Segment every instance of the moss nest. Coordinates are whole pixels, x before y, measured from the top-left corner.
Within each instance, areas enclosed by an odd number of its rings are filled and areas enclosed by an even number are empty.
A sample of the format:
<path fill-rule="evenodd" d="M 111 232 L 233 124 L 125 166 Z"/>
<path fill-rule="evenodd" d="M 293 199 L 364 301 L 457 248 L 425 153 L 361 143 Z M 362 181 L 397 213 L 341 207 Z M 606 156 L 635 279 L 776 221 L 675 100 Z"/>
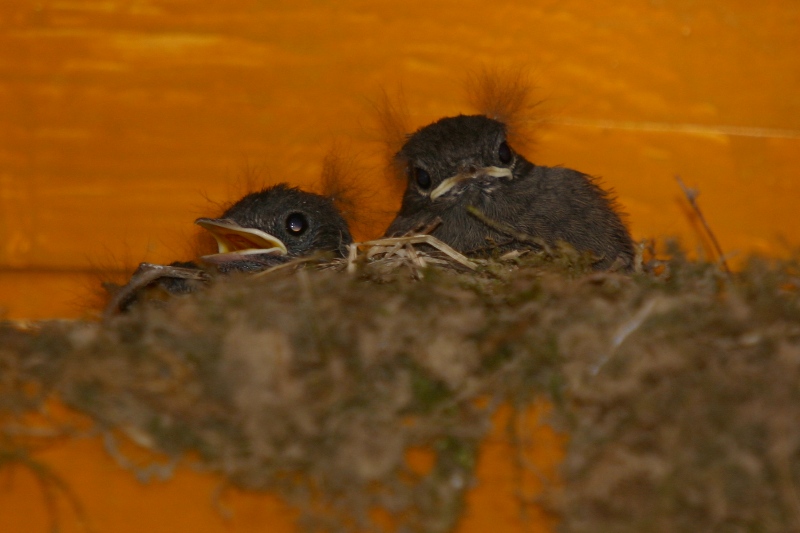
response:
<path fill-rule="evenodd" d="M 551 423 L 570 436 L 560 484 L 542 500 L 561 516 L 561 532 L 696 531 L 800 531 L 800 261 L 753 259 L 730 276 L 711 263 L 688 261 L 674 248 L 668 260 L 640 262 L 636 274 L 590 271 L 590 260 L 565 249 L 461 262 L 428 247 L 407 245 L 363 250 L 345 260 L 303 262 L 257 276 L 219 279 L 204 290 L 163 303 L 144 304 L 108 321 L 59 321 L 0 325 L 0 455 L 6 457 L 31 444 L 31 436 L 21 436 L 18 421 L 28 413 L 41 411 L 51 396 L 92 417 L 98 431 L 127 435 L 137 443 L 181 461 L 195 460 L 241 488 L 278 491 L 302 510 L 302 526 L 312 530 L 379 530 L 373 510 L 382 508 L 395 516 L 400 531 L 448 531 L 462 514 L 464 491 L 474 484 L 476 454 L 498 404 L 522 408 L 545 396 L 555 405 Z M 405 450 L 422 446 L 435 451 L 434 467 L 423 474 L 406 464 Z"/>

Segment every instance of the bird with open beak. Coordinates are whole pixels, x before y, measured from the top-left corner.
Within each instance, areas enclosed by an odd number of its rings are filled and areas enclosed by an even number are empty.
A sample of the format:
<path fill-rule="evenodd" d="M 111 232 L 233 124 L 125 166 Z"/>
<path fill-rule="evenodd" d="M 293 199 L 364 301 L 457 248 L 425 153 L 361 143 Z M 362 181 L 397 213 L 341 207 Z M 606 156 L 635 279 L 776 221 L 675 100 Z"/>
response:
<path fill-rule="evenodd" d="M 589 176 L 567 168 L 538 166 L 528 161 L 508 143 L 506 124 L 483 115 L 461 115 L 442 119 L 420 129 L 408 138 L 396 156 L 398 167 L 405 169 L 407 183 L 400 210 L 386 232 L 387 236 L 403 235 L 429 225 L 438 219 L 442 222 L 430 233 L 462 253 L 472 254 L 498 249 L 502 251 L 533 247 L 538 238 L 549 246 L 564 241 L 581 252 L 589 252 L 595 256 L 594 269 L 618 268 L 630 269 L 635 258 L 631 235 L 615 210 L 615 202 Z"/>
<path fill-rule="evenodd" d="M 329 252 L 342 257 L 352 240 L 348 225 L 332 198 L 280 184 L 247 195 L 228 208 L 220 218 L 199 218 L 195 222 L 210 233 L 216 241 L 219 253 L 205 255 L 194 261 L 173 263 L 168 265 L 141 264 L 127 285 L 115 291 L 106 307 L 105 316 L 109 317 L 127 309 L 143 296 L 143 291 L 150 289 L 172 295 L 192 292 L 216 274 L 248 273 L 259 272 L 288 261 L 318 252 Z"/>
<path fill-rule="evenodd" d="M 219 219 L 199 218 L 194 222 L 212 234 L 218 244 L 218 253 L 201 257 L 202 261 L 214 265 L 221 273 L 259 271 L 279 263 L 320 251 L 329 251 L 341 256 L 352 241 L 348 225 L 331 198 L 280 184 L 261 191 L 249 194 L 228 208 Z"/>

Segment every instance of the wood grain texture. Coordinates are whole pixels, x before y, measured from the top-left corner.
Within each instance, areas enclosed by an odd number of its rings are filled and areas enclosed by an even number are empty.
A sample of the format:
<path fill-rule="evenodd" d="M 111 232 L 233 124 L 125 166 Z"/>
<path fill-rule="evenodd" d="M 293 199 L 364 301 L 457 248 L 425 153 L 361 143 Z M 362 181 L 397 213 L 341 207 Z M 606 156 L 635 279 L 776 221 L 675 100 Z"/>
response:
<path fill-rule="evenodd" d="M 375 221 L 360 237 L 380 235 L 400 201 L 384 185 L 370 101 L 402 84 L 415 128 L 448 114 L 471 111 L 461 90 L 466 73 L 483 65 L 529 65 L 539 88 L 545 122 L 531 159 L 540 164 L 561 164 L 598 176 L 617 193 L 636 238 L 678 235 L 692 248 L 701 243 L 683 209 L 675 173 L 701 191 L 700 202 L 726 251 L 784 254 L 781 236 L 792 245 L 800 244 L 795 211 L 800 195 L 800 4 L 791 0 L 622 0 L 610 3 L 570 0 L 548 1 L 340 2 L 133 0 L 5 1 L 0 4 L 0 306 L 9 318 L 79 317 L 98 265 L 172 261 L 190 255 L 194 217 L 217 213 L 217 205 L 243 192 L 238 178 L 256 168 L 265 183 L 283 181 L 314 188 L 325 152 L 339 139 L 362 161 L 364 186 L 377 189 Z M 107 457 L 97 439 L 72 442 L 38 457 L 66 477 L 100 531 L 260 531 L 270 511 L 274 531 L 288 528 L 286 509 L 270 495 L 240 494 L 230 500 L 237 520 L 227 523 L 210 504 L 217 478 L 184 471 L 170 485 L 140 486 Z M 462 531 L 485 531 L 497 525 L 517 528 L 511 451 L 501 435 L 488 439 L 478 471 L 486 482 L 472 491 Z M 1 513 L 0 531 L 44 531 L 48 526 L 33 478 L 15 477 L 15 496 L 0 492 L 0 498 L 11 512 Z M 562 441 L 552 434 L 530 456 L 541 470 L 553 469 L 563 453 Z M 62 531 L 83 530 L 66 508 Z M 536 527 L 546 531 L 552 519 L 536 515 Z M 540 488 L 533 483 L 524 492 L 533 497 Z M 192 509 L 188 518 L 174 509 Z"/>
<path fill-rule="evenodd" d="M 351 1 L 334 5 L 309 2 L 114 0 L 82 1 L 3 2 L 0 13 L 0 286 L 22 271 L 40 277 L 55 270 L 81 277 L 112 258 L 128 268 L 142 260 L 164 262 L 191 255 L 192 221 L 245 191 L 236 181 L 248 169 L 257 169 L 264 184 L 282 181 L 315 188 L 324 155 L 337 140 L 360 159 L 365 188 L 375 189 L 373 223 L 359 237 L 374 237 L 386 227 L 399 201 L 384 183 L 371 105 L 383 89 L 403 88 L 415 128 L 450 113 L 471 112 L 461 89 L 467 72 L 485 65 L 528 65 L 538 85 L 545 120 L 532 159 L 540 164 L 562 164 L 597 176 L 616 191 L 636 238 L 679 235 L 691 248 L 701 243 L 684 211 L 674 174 L 701 191 L 700 201 L 726 252 L 785 254 L 781 238 L 796 246 L 800 241 L 793 209 L 800 194 L 798 175 L 800 145 L 800 5 L 790 1 L 627 1 L 606 5 L 577 1 L 510 2 L 375 3 Z M 64 304 L 83 288 L 76 285 L 49 294 L 52 305 L 31 306 L 27 296 L 2 292 L 0 303 L 11 317 L 77 316 Z"/>

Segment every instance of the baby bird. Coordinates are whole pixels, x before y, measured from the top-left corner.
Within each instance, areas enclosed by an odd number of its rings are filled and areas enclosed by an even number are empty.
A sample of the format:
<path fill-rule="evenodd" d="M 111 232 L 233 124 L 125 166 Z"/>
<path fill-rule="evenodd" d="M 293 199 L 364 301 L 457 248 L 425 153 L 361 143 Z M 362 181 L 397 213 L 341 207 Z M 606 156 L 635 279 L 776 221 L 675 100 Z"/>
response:
<path fill-rule="evenodd" d="M 192 292 L 216 274 L 249 273 L 261 271 L 276 265 L 317 252 L 331 252 L 342 257 L 352 240 L 348 225 L 331 197 L 310 193 L 282 183 L 247 195 L 235 203 L 218 218 L 199 218 L 194 222 L 213 234 L 218 246 L 218 253 L 202 256 L 199 260 L 161 265 L 142 263 L 127 284 L 116 291 L 107 305 L 103 316 L 107 318 L 127 309 L 139 299 L 145 289 L 155 288 L 170 294 L 180 294 Z"/>
<path fill-rule="evenodd" d="M 280 184 L 261 191 L 249 194 L 228 208 L 219 219 L 199 218 L 195 222 L 213 235 L 217 242 L 219 253 L 201 258 L 207 263 L 214 264 L 221 273 L 259 271 L 279 263 L 320 251 L 330 251 L 343 256 L 352 240 L 348 225 L 331 198 Z"/>
<path fill-rule="evenodd" d="M 506 124 L 483 115 L 461 115 L 442 119 L 419 130 L 409 137 L 396 156 L 397 162 L 406 169 L 407 183 L 400 210 L 386 233 L 387 237 L 402 235 L 432 224 L 438 217 L 441 221 L 431 234 L 461 252 L 469 254 L 495 248 L 503 251 L 528 247 L 539 238 L 550 246 L 562 240 L 582 252 L 590 252 L 597 258 L 592 267 L 605 270 L 613 266 L 629 270 L 633 265 L 634 249 L 630 234 L 615 210 L 615 203 L 589 176 L 568 168 L 539 166 L 531 163 L 508 144 Z"/>

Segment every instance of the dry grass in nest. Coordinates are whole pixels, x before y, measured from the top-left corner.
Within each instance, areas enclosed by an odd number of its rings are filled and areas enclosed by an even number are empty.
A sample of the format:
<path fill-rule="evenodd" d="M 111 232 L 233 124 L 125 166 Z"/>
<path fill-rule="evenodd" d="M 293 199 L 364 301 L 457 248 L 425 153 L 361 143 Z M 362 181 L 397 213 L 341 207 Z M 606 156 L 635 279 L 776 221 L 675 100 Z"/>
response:
<path fill-rule="evenodd" d="M 97 430 L 109 435 L 123 434 L 180 462 L 192 451 L 202 464 L 240 487 L 279 491 L 304 511 L 303 524 L 310 529 L 345 530 L 379 529 L 369 518 L 376 507 L 394 514 L 405 531 L 447 531 L 460 516 L 464 490 L 473 485 L 476 454 L 495 407 L 504 402 L 521 408 L 544 395 L 558 407 L 552 422 L 571 436 L 563 473 L 565 487 L 547 497 L 563 516 L 561 531 L 800 531 L 800 387 L 800 264 L 797 259 L 775 262 L 753 259 L 741 272 L 728 275 L 712 264 L 688 261 L 675 249 L 670 260 L 641 262 L 635 275 L 590 271 L 590 259 L 565 249 L 471 260 L 429 241 L 410 239 L 381 239 L 353 246 L 347 259 L 298 263 L 255 276 L 217 280 L 206 289 L 161 305 L 143 305 L 106 323 L 51 321 L 23 329 L 7 323 L 0 328 L 1 457 L 22 453 L 44 436 L 21 435 L 19 420 L 54 396 L 93 418 Z M 422 446 L 435 451 L 435 464 L 430 472 L 416 472 L 405 463 L 404 449 Z M 153 472 L 140 465 L 133 468 L 142 476 Z M 172 463 L 158 466 L 167 475 Z"/>

